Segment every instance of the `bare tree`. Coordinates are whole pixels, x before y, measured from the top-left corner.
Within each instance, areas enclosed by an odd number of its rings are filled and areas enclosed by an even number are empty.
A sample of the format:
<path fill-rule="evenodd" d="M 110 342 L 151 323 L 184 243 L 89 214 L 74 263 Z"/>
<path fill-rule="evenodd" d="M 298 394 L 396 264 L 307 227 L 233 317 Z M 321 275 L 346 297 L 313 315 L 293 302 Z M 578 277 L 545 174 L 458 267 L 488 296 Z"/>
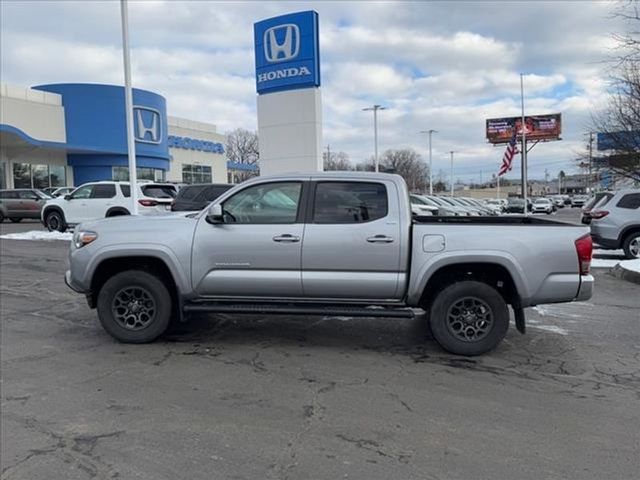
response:
<path fill-rule="evenodd" d="M 349 155 L 342 151 L 337 152 L 323 152 L 323 159 L 324 171 L 340 171 L 353 170 L 354 168 L 349 159 Z"/>
<path fill-rule="evenodd" d="M 428 189 L 428 183 L 429 171 L 428 167 L 421 157 L 415 150 L 408 148 L 409 149 L 389 150 L 385 151 L 381 158 L 380 169 L 382 171 L 398 174 L 404 178 L 411 192 L 423 192 Z"/>
<path fill-rule="evenodd" d="M 611 90 L 607 106 L 603 111 L 593 115 L 592 125 L 608 143 L 610 153 L 596 162 L 595 169 L 604 168 L 620 176 L 640 181 L 640 30 L 640 16 L 639 1 L 633 0 L 618 2 L 614 15 L 626 22 L 627 32 L 613 35 L 617 47 L 614 59 L 614 73 L 611 78 Z M 584 165 L 585 158 L 591 160 L 589 154 L 580 154 L 578 161 Z"/>
<path fill-rule="evenodd" d="M 259 164 L 259 149 L 258 136 L 256 132 L 252 132 L 241 128 L 239 128 L 227 134 L 226 139 L 226 150 L 227 156 L 230 161 L 242 164 L 253 165 Z M 259 171 L 240 171 L 236 176 L 240 182 L 252 177 L 259 175 Z"/>

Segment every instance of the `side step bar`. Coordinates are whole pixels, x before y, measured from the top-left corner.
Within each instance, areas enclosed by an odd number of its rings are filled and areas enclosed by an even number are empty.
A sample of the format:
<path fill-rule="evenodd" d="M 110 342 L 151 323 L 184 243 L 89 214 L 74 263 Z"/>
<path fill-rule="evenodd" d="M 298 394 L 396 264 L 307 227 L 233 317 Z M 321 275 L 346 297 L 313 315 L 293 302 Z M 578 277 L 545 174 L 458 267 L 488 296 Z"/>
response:
<path fill-rule="evenodd" d="M 342 306 L 327 306 L 315 304 L 258 304 L 214 302 L 192 302 L 184 305 L 182 310 L 186 313 L 199 312 L 249 314 L 271 314 L 304 315 L 339 316 L 360 317 L 410 318 L 415 317 L 411 309 L 366 308 L 348 305 Z"/>

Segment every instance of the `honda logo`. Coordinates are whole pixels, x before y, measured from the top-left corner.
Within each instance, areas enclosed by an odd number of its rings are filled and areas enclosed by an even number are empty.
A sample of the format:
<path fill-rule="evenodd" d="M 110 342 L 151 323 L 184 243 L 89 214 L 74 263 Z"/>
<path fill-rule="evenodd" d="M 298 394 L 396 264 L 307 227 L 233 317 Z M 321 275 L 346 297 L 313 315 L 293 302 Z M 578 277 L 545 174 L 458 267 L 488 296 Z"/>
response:
<path fill-rule="evenodd" d="M 268 62 L 272 63 L 292 60 L 298 56 L 300 47 L 300 34 L 299 27 L 294 24 L 283 24 L 278 26 L 270 28 L 265 31 L 263 40 L 265 57 Z"/>
<path fill-rule="evenodd" d="M 162 130 L 160 112 L 154 109 L 146 107 L 134 106 L 134 128 L 136 141 L 146 143 L 159 144 L 162 140 Z"/>

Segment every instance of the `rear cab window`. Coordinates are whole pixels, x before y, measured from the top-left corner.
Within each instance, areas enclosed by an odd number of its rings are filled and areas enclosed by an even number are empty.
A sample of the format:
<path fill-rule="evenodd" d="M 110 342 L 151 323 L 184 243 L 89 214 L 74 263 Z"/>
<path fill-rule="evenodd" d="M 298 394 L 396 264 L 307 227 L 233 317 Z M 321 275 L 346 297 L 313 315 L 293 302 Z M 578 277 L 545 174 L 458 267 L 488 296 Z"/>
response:
<path fill-rule="evenodd" d="M 374 182 L 321 182 L 317 183 L 314 196 L 313 223 L 327 224 L 366 223 L 386 217 L 388 213 L 388 205 L 387 190 L 385 184 Z"/>

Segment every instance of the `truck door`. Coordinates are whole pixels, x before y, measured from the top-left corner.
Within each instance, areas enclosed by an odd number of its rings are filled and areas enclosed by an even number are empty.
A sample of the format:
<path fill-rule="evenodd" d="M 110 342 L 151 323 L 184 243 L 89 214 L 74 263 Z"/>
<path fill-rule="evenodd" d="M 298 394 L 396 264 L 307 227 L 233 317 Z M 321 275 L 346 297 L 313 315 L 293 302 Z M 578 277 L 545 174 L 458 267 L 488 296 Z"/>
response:
<path fill-rule="evenodd" d="M 394 183 L 386 181 L 328 181 L 318 180 L 313 186 L 311 194 L 313 203 L 305 229 L 302 254 L 302 282 L 305 297 L 320 298 L 377 299 L 396 299 L 401 268 L 400 252 L 401 248 L 400 221 L 398 195 Z"/>
<path fill-rule="evenodd" d="M 194 240 L 192 258 L 192 279 L 195 291 L 202 296 L 243 297 L 247 298 L 264 297 L 290 298 L 302 296 L 301 271 L 301 249 L 304 224 L 299 211 L 303 181 L 278 181 L 250 185 L 222 202 L 224 223 L 214 225 L 207 223 L 204 217 L 199 220 Z"/>

